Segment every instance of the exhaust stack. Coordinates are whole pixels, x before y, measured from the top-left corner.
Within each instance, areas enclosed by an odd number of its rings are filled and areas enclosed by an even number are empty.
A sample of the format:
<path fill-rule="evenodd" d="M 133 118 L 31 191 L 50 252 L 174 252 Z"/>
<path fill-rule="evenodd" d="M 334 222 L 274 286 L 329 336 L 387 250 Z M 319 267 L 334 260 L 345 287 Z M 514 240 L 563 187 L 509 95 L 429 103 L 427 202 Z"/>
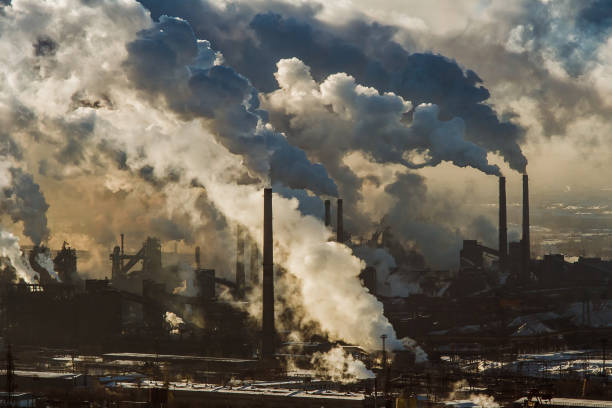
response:
<path fill-rule="evenodd" d="M 262 359 L 273 359 L 275 351 L 274 340 L 275 336 L 274 307 L 274 298 L 273 247 L 272 201 L 272 189 L 267 187 L 264 191 L 264 217 L 263 240 L 263 292 L 262 296 L 263 300 L 262 331 Z"/>
<path fill-rule="evenodd" d="M 522 232 L 522 273 L 524 279 L 528 279 L 529 275 L 530 251 L 530 231 L 529 208 L 529 199 L 528 176 L 527 174 L 523 174 L 523 209 Z"/>
<path fill-rule="evenodd" d="M 500 270 L 504 273 L 507 269 L 507 253 L 508 249 L 507 236 L 507 216 L 506 193 L 506 180 L 503 176 L 499 178 L 499 249 L 499 262 Z"/>
<path fill-rule="evenodd" d="M 343 200 L 338 198 L 337 203 L 337 242 L 341 243 L 344 242 L 343 223 Z"/>
<path fill-rule="evenodd" d="M 331 204 L 330 200 L 325 200 L 324 205 L 325 203 L 325 226 L 329 227 L 331 224 Z"/>

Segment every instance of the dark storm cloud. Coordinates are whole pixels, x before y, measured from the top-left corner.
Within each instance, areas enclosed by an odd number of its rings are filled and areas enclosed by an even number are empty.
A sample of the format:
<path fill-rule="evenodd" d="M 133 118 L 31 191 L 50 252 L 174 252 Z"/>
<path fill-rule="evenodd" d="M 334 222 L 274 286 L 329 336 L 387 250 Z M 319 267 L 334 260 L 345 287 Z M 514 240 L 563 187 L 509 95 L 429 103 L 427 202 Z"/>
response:
<path fill-rule="evenodd" d="M 216 54 L 205 40 L 198 42 L 189 24 L 184 20 L 163 16 L 153 28 L 141 32 L 138 39 L 128 45 L 129 56 L 125 64 L 130 80 L 140 90 L 164 99 L 169 107 L 187 119 L 199 118 L 210 121 L 219 141 L 233 153 L 241 155 L 249 169 L 257 174 L 285 184 L 294 188 L 307 188 L 321 194 L 337 195 L 337 188 L 322 166 L 309 162 L 304 152 L 290 145 L 284 136 L 266 127 L 267 114 L 260 109 L 257 91 L 246 78 L 227 66 L 213 64 Z"/>
<path fill-rule="evenodd" d="M 475 72 L 462 69 L 456 62 L 441 55 L 426 53 L 410 53 L 391 39 L 395 29 L 378 24 L 357 21 L 342 27 L 330 27 L 314 19 L 315 7 L 294 7 L 268 2 L 268 9 L 279 10 L 288 15 L 272 12 L 260 12 L 242 4 L 230 4 L 223 13 L 204 1 L 175 2 L 142 0 L 142 4 L 150 8 L 154 18 L 162 14 L 175 15 L 190 21 L 198 37 L 210 40 L 214 47 L 224 53 L 227 62 L 252 81 L 258 89 L 269 92 L 275 88 L 274 74 L 276 62 L 283 58 L 297 57 L 310 67 L 317 82 L 336 72 L 345 72 L 355 77 L 358 83 L 375 87 L 380 91 L 391 91 L 414 103 L 431 102 L 440 106 L 442 118 L 461 117 L 466 122 L 466 138 L 493 152 L 499 152 L 514 170 L 524 171 L 527 162 L 518 145 L 523 139 L 524 131 L 513 123 L 500 121 L 495 111 L 486 102 L 490 95 Z"/>

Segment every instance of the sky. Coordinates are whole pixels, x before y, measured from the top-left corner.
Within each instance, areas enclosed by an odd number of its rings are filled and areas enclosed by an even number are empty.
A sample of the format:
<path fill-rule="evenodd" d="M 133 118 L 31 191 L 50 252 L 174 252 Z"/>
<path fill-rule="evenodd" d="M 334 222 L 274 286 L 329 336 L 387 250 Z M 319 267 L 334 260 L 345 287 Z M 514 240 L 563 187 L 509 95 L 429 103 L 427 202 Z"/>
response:
<path fill-rule="evenodd" d="M 392 254 L 409 269 L 427 266 L 436 269 L 456 268 L 462 239 L 475 239 L 496 247 L 497 176 L 507 176 L 511 240 L 519 237 L 522 172 L 530 176 L 534 252 L 612 257 L 612 127 L 608 121 L 612 100 L 612 6 L 601 0 L 494 1 L 344 0 L 329 2 L 286 0 L 148 0 L 61 1 L 7 0 L 0 14 L 0 87 L 2 226 L 26 245 L 42 242 L 56 249 L 65 241 L 91 254 L 79 263 L 84 274 L 99 277 L 110 274 L 108 255 L 124 231 L 128 249 L 136 251 L 148 235 L 159 236 L 167 249 L 191 252 L 196 244 L 203 247 L 203 262 L 229 275 L 234 261 L 226 254 L 234 245 L 235 223 L 245 223 L 257 240 L 259 207 L 235 208 L 226 203 L 249 195 L 229 190 L 228 186 L 257 189 L 269 184 L 303 215 L 322 216 L 322 199 L 345 199 L 346 231 L 363 243 L 379 230 L 390 231 L 400 250 Z"/>

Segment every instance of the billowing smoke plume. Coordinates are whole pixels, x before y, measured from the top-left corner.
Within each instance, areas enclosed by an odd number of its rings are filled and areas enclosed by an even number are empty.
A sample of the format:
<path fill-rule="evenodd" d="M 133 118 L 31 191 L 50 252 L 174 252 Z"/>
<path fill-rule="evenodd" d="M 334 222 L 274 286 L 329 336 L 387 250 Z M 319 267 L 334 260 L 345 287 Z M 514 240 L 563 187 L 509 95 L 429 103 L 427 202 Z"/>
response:
<path fill-rule="evenodd" d="M 337 181 L 343 195 L 347 194 L 348 222 L 349 228 L 363 234 L 367 224 L 377 224 L 380 219 L 368 220 L 358 202 L 369 200 L 374 193 L 364 197 L 356 197 L 355 192 L 363 191 L 365 178 L 355 176 L 355 170 L 349 166 L 339 166 L 351 152 L 357 152 L 371 162 L 386 165 L 399 164 L 410 169 L 436 165 L 445 160 L 461 167 L 470 166 L 489 174 L 499 175 L 499 167 L 488 163 L 486 151 L 481 147 L 464 139 L 464 122 L 459 118 L 443 121 L 439 119 L 439 108 L 435 105 L 422 104 L 413 109 L 411 104 L 393 93 L 380 94 L 377 90 L 356 84 L 354 79 L 344 74 L 334 74 L 318 84 L 311 76 L 309 68 L 297 58 L 279 61 L 276 76 L 280 89 L 267 95 L 263 103 L 271 111 L 271 117 L 282 123 L 290 141 L 305 149 L 309 155 L 322 162 Z M 457 262 L 456 251 L 460 248 L 462 235 L 439 221 L 450 217 L 432 217 L 423 177 L 416 174 L 403 174 L 395 175 L 397 180 L 387 185 L 384 191 L 396 200 L 381 217 L 387 225 L 393 225 L 392 233 L 403 242 L 415 241 L 431 266 L 442 268 L 454 267 Z M 404 285 L 406 290 L 397 293 L 409 293 L 418 289 Z M 436 207 L 442 202 L 451 201 L 438 196 Z M 405 280 L 406 276 L 399 274 L 390 278 Z M 369 179 L 379 184 L 381 180 Z"/>
<path fill-rule="evenodd" d="M 48 238 L 49 232 L 47 225 L 46 211 L 49 207 L 40 189 L 39 185 L 34 182 L 32 176 L 24 172 L 18 168 L 11 168 L 10 170 L 13 180 L 11 188 L 4 189 L 4 193 L 5 197 L 3 201 L 6 211 L 10 214 L 14 221 L 23 221 L 24 227 L 24 233 L 37 245 Z"/>
<path fill-rule="evenodd" d="M 291 138 L 299 145 L 314 146 L 311 150 L 321 155 L 320 150 L 333 147 L 343 154 L 358 151 L 365 152 L 376 161 L 384 163 L 398 163 L 410 168 L 417 168 L 436 165 L 443 161 L 449 161 L 460 167 L 470 166 L 489 174 L 499 175 L 499 167 L 487 163 L 486 150 L 464 139 L 464 121 L 458 118 L 443 122 L 438 119 L 439 109 L 436 105 L 422 104 L 414 108 L 412 123 L 406 126 L 404 116 L 412 110 L 412 104 L 401 97 L 389 92 L 381 95 L 376 89 L 359 86 L 353 78 L 345 74 L 333 74 L 319 85 L 312 78 L 309 67 L 296 58 L 279 60 L 276 76 L 280 89 L 270 94 L 269 98 L 271 107 L 290 118 Z M 412 152 L 425 157 L 422 162 L 416 163 L 408 157 Z"/>
<path fill-rule="evenodd" d="M 19 243 L 19 239 L 11 233 L 4 230 L 5 229 L 0 229 L 0 258 L 6 258 L 10 261 L 10 265 L 4 265 L 15 268 L 17 279 L 22 279 L 28 283 L 33 283 L 38 278 L 38 274 L 31 268 L 28 262 L 24 258 Z"/>
<path fill-rule="evenodd" d="M 169 106 L 185 120 L 200 118 L 208 121 L 219 140 L 232 153 L 241 155 L 247 167 L 264 181 L 270 180 L 281 182 L 293 188 L 308 188 L 319 194 L 337 195 L 336 186 L 321 165 L 310 163 L 304 152 L 290 145 L 282 134 L 276 133 L 266 121 L 266 112 L 259 110 L 257 91 L 248 80 L 229 67 L 216 64 L 221 56 L 212 50 L 208 41 L 197 41 L 191 27 L 184 20 L 163 16 L 155 26 L 140 33 L 139 38 L 128 45 L 129 57 L 125 63 L 130 79 L 141 90 L 163 98 Z M 168 87 L 169 82 L 175 85 Z"/>
<path fill-rule="evenodd" d="M 460 117 L 465 121 L 466 138 L 489 151 L 498 152 L 514 170 L 524 171 L 527 162 L 518 144 L 524 137 L 524 130 L 507 120 L 501 120 L 487 101 L 490 95 L 479 76 L 473 70 L 464 70 L 454 60 L 432 53 L 410 53 L 395 40 L 398 28 L 375 22 L 349 18 L 348 23 L 326 23 L 317 18 L 323 6 L 303 5 L 295 6 L 289 3 L 264 1 L 253 4 L 239 1 L 227 2 L 219 8 L 209 0 L 192 0 L 184 2 L 175 2 L 155 0 L 139 0 L 148 8 L 156 19 L 165 14 L 181 17 L 189 21 L 198 37 L 207 39 L 218 49 L 223 50 L 226 61 L 249 78 L 258 89 L 269 92 L 275 89 L 274 71 L 277 60 L 296 57 L 312 68 L 313 77 L 318 81 L 338 72 L 344 72 L 356 78 L 357 82 L 384 92 L 393 92 L 416 105 L 431 103 L 438 105 L 443 118 Z"/>
<path fill-rule="evenodd" d="M 345 351 L 342 347 L 337 346 L 325 353 L 318 352 L 313 355 L 311 362 L 317 372 L 331 380 L 345 383 L 349 383 L 364 379 L 375 378 L 375 374 L 365 366 L 363 362 L 356 359 Z"/>
<path fill-rule="evenodd" d="M 306 321 L 315 321 L 331 339 L 340 339 L 360 345 L 369 350 L 378 349 L 380 334 L 389 336 L 391 348 L 403 348 L 402 344 L 397 338 L 390 323 L 383 315 L 383 306 L 361 284 L 358 277 L 364 265 L 346 246 L 333 242 L 329 242 L 330 232 L 319 219 L 311 216 L 304 216 L 297 211 L 298 201 L 294 199 L 286 199 L 274 194 L 274 231 L 276 240 L 275 261 L 298 279 L 302 304 L 294 305 L 305 313 Z M 213 197 L 226 197 L 216 203 L 224 213 L 233 215 L 236 221 L 248 227 L 250 234 L 255 237 L 262 237 L 260 214 L 252 214 L 251 208 L 263 208 L 263 197 L 261 191 L 254 187 L 225 184 L 210 185 L 204 182 Z"/>
<path fill-rule="evenodd" d="M 58 275 L 56 271 L 54 270 L 54 266 L 53 261 L 50 256 L 50 251 L 47 249 L 46 251 L 42 251 L 37 254 L 35 259 L 36 263 L 46 270 L 50 277 L 56 281 L 61 282 L 61 280 Z"/>
<path fill-rule="evenodd" d="M 0 185 L 2 189 L 0 192 L 0 210 L 10 216 L 14 222 L 23 222 L 24 234 L 30 238 L 36 246 L 49 237 L 49 230 L 47 226 L 47 218 L 46 213 L 49 207 L 40 189 L 39 185 L 35 183 L 31 175 L 25 172 L 21 168 L 15 167 L 2 169 L 0 176 L 1 180 Z"/>

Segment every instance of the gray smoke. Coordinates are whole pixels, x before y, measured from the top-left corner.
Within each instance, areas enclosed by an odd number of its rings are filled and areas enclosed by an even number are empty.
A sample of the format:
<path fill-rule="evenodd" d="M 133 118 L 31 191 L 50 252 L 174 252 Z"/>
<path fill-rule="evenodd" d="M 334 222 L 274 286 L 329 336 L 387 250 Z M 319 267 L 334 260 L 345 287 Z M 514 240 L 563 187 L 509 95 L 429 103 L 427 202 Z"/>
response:
<path fill-rule="evenodd" d="M 318 82 L 337 72 L 344 72 L 356 78 L 357 82 L 384 92 L 392 92 L 415 104 L 432 103 L 440 106 L 442 118 L 461 117 L 465 122 L 467 139 L 490 151 L 500 153 L 513 169 L 524 171 L 527 161 L 518 145 L 524 139 L 524 130 L 507 119 L 501 119 L 487 101 L 490 92 L 482 85 L 482 79 L 472 70 L 464 69 L 454 60 L 430 52 L 412 53 L 395 40 L 400 28 L 359 18 L 357 13 L 345 23 L 336 22 L 329 24 L 316 17 L 330 6 L 319 4 L 303 4 L 296 6 L 282 1 L 230 2 L 221 8 L 206 0 L 192 0 L 184 2 L 172 2 L 160 0 L 139 0 L 151 11 L 154 19 L 166 14 L 185 18 L 193 27 L 198 37 L 206 38 L 220 50 L 231 65 L 250 78 L 258 89 L 267 92 L 274 90 L 275 84 L 273 75 L 276 70 L 275 64 L 280 59 L 296 57 L 311 67 L 313 76 Z"/>
<path fill-rule="evenodd" d="M 46 212 L 49 207 L 40 189 L 39 185 L 35 183 L 31 175 L 16 167 L 10 167 L 9 172 L 11 179 L 8 186 L 4 187 L 2 191 L 2 198 L 0 204 L 2 211 L 10 215 L 14 222 L 23 222 L 24 230 L 24 234 L 30 238 L 35 245 L 39 245 L 49 237 L 49 230 L 47 226 L 47 221 Z"/>
<path fill-rule="evenodd" d="M 165 101 L 170 108 L 186 119 L 201 118 L 211 124 L 218 139 L 230 152 L 242 156 L 248 169 L 264 180 L 283 183 L 292 188 L 302 189 L 307 188 L 319 194 L 337 195 L 337 188 L 321 164 L 312 164 L 303 151 L 290 145 L 282 134 L 275 132 L 266 120 L 267 113 L 259 109 L 257 91 L 248 80 L 230 67 L 217 64 L 221 56 L 211 49 L 208 41 L 198 41 L 188 23 L 180 19 L 163 16 L 152 28 L 141 32 L 138 39 L 128 44 L 129 56 L 125 63 L 129 78 L 140 90 Z M 176 84 L 169 88 L 168 83 Z"/>
<path fill-rule="evenodd" d="M 446 160 L 460 167 L 471 166 L 488 174 L 499 175 L 499 167 L 488 163 L 485 149 L 464 139 L 465 129 L 464 121 L 458 117 L 444 122 L 439 119 L 439 106 L 424 103 L 414 108 L 410 102 L 392 93 L 380 94 L 376 89 L 364 87 L 345 74 L 334 74 L 318 85 L 312 78 L 309 67 L 296 58 L 279 60 L 276 76 L 280 89 L 268 95 L 270 107 L 290 117 L 288 133 L 291 141 L 318 157 L 323 155 L 320 150 L 332 148 L 337 152 L 336 160 L 340 161 L 342 156 L 353 151 L 362 151 L 379 163 L 397 163 L 413 169 L 436 165 Z M 417 153 L 426 157 L 420 162 L 416 163 L 406 156 L 411 153 Z M 404 118 L 410 111 L 413 120 L 407 124 Z"/>

